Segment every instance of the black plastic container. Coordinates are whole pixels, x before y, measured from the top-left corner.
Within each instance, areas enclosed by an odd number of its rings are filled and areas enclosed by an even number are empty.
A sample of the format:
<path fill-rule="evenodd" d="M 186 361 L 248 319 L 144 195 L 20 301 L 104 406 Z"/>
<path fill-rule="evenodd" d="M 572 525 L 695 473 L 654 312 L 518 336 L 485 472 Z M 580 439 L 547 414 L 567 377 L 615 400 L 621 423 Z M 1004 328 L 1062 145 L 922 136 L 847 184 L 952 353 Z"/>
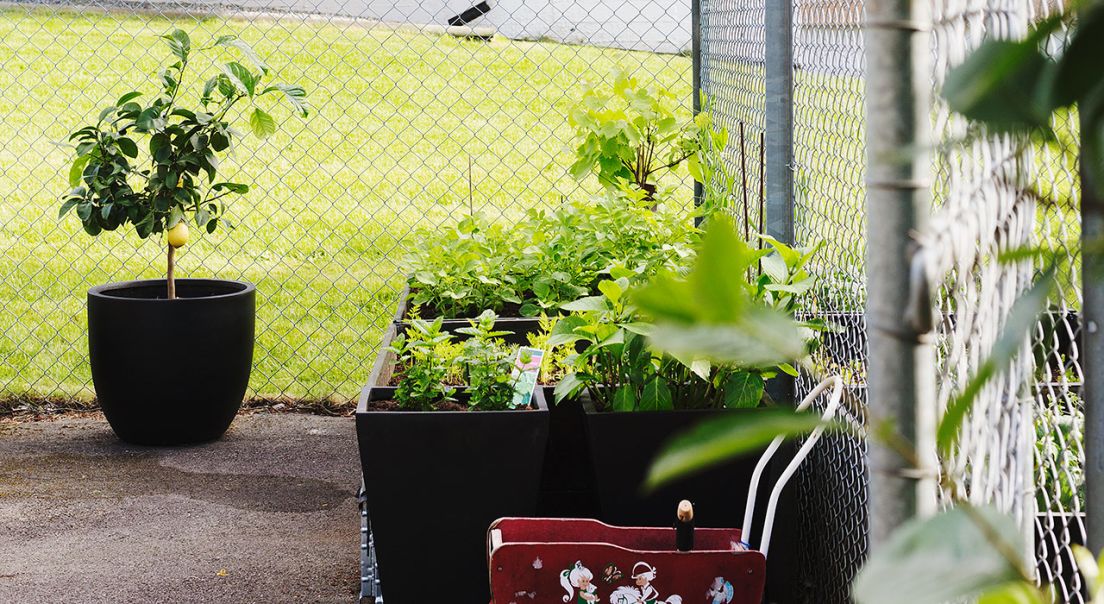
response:
<path fill-rule="evenodd" d="M 498 317 L 495 323 L 495 330 L 508 330 L 521 337 L 523 341 L 526 334 L 540 332 L 540 319 L 536 317 L 527 317 L 503 315 Z M 407 316 L 410 305 L 411 294 L 408 284 L 400 294 L 399 301 L 393 323 L 397 326 L 407 325 L 413 318 Z M 458 328 L 470 327 L 472 321 L 476 317 L 464 317 L 466 318 L 447 319 L 443 320 L 443 331 L 453 332 Z"/>
<path fill-rule="evenodd" d="M 599 511 L 583 408 L 578 400 L 566 400 L 560 403 L 555 403 L 554 386 L 544 386 L 544 394 L 549 406 L 550 429 L 542 476 L 538 515 L 542 517 L 598 518 Z"/>
<path fill-rule="evenodd" d="M 252 284 L 235 281 L 199 279 L 177 279 L 177 300 L 167 300 L 165 280 L 149 280 L 107 284 L 91 288 L 88 293 L 88 331 L 91 372 L 99 404 L 116 435 L 124 441 L 145 445 L 176 445 L 208 441 L 220 437 L 230 426 L 242 402 L 250 377 L 254 345 L 255 289 Z"/>
<path fill-rule="evenodd" d="M 427 589 L 447 588 L 447 592 L 470 602 L 489 601 L 485 537 L 489 523 L 503 516 L 531 516 L 536 513 L 541 472 L 549 430 L 547 406 L 541 388 L 534 391 L 534 409 L 507 411 L 448 411 L 442 412 L 368 411 L 368 401 L 392 399 L 395 388 L 365 387 L 356 414 L 357 435 L 366 488 L 366 500 L 378 560 L 382 594 L 388 604 L 422 604 L 433 599 Z"/>
<path fill-rule="evenodd" d="M 600 519 L 608 523 L 623 526 L 666 526 L 672 523 L 672 513 L 681 499 L 688 499 L 694 504 L 696 527 L 739 527 L 742 521 L 748 484 L 758 458 L 758 453 L 747 455 L 697 474 L 674 481 L 650 494 L 642 490 L 650 465 L 672 437 L 705 421 L 726 416 L 753 415 L 760 410 L 682 410 L 639 412 L 597 412 L 587 409 L 584 414 L 589 451 L 600 510 Z"/>

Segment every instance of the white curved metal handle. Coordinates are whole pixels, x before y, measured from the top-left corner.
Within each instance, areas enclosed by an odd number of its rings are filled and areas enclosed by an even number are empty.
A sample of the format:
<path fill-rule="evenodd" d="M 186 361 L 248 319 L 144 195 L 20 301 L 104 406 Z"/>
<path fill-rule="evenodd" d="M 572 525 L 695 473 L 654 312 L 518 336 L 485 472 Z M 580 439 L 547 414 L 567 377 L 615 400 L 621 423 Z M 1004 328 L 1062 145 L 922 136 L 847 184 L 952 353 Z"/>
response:
<path fill-rule="evenodd" d="M 792 476 L 807 457 L 824 432 L 824 425 L 822 422 L 808 437 L 779 477 L 770 495 L 764 523 L 764 530 L 759 549 L 763 555 L 767 556 L 778 501 L 782 491 Z M 774 439 L 760 458 L 753 472 L 749 487 L 740 539 L 746 544 L 750 543 L 755 502 L 761 477 L 771 459 L 785 439 L 780 436 Z M 833 388 L 828 404 L 820 417 L 824 423 L 834 418 L 842 397 L 843 383 L 839 376 L 833 376 L 825 379 L 812 389 L 797 407 L 795 411 L 802 411 L 810 407 L 815 400 L 827 389 Z"/>

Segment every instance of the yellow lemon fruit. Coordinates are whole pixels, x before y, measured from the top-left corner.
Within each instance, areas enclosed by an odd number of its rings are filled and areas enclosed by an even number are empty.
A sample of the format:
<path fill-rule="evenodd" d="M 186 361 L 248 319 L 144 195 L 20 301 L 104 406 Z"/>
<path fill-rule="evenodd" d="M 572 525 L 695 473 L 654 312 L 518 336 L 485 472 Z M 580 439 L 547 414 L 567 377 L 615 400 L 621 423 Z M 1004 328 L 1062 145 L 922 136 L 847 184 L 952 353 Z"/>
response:
<path fill-rule="evenodd" d="M 167 242 L 175 248 L 179 248 L 183 246 L 188 242 L 189 234 L 189 230 L 186 222 L 182 220 L 173 227 L 167 231 Z"/>

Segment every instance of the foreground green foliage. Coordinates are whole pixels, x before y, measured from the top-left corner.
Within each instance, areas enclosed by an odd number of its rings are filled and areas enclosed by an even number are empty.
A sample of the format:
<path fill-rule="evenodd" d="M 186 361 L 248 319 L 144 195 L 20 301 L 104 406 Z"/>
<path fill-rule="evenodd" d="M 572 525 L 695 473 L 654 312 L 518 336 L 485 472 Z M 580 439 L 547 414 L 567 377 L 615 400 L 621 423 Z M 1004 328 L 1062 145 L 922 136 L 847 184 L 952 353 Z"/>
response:
<path fill-rule="evenodd" d="M 1041 604 L 1052 599 L 1033 585 L 1034 570 L 1024 567 L 1026 549 L 1018 522 L 1006 513 L 964 501 L 955 488 L 955 469 L 941 464 L 939 473 L 943 487 L 956 506 L 928 518 L 919 518 L 901 527 L 871 555 L 852 587 L 852 597 L 860 604 L 890 602 L 929 604 L 973 599 L 990 604 L 1005 603 Z M 646 287 L 643 296 L 656 319 L 655 333 L 667 333 L 655 342 L 668 353 L 707 355 L 714 360 L 733 362 L 776 362 L 803 357 L 800 324 L 762 301 L 754 300 L 738 280 L 726 279 L 730 269 L 722 260 L 734 256 L 740 242 L 730 224 L 716 220 L 706 235 L 704 247 L 686 281 L 660 277 Z M 821 424 L 818 416 L 781 409 L 751 417 L 710 421 L 679 436 L 663 451 L 650 470 L 647 485 L 653 488 L 686 474 L 759 449 L 776 437 L 789 438 L 807 434 Z M 1020 312 L 1014 313 L 999 340 L 1022 342 L 1038 318 L 1031 295 Z M 967 392 L 940 421 L 941 447 L 951 446 L 962 419 L 976 397 Z M 868 438 L 880 439 L 914 465 L 921 455 L 907 443 L 902 443 L 892 424 L 880 429 L 867 429 Z M 994 373 L 1005 361 L 1003 352 L 997 351 Z M 712 330 L 721 331 L 723 338 L 709 337 Z M 813 371 L 812 364 L 802 359 L 807 371 Z M 879 426 L 879 417 L 867 419 Z"/>

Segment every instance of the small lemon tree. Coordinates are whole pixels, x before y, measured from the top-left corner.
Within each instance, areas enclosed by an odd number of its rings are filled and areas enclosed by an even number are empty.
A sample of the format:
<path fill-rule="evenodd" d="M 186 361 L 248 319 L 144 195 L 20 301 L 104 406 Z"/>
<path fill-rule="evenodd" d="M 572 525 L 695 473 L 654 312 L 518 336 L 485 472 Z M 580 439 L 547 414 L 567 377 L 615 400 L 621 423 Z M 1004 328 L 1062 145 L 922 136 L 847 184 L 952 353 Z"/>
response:
<path fill-rule="evenodd" d="M 226 62 L 203 86 L 198 109 L 186 109 L 178 103 L 192 58 L 192 41 L 186 32 L 177 29 L 162 37 L 176 60 L 157 75 L 161 90 L 146 104 L 141 103 L 142 93 L 134 90 L 121 96 L 116 103 L 101 110 L 95 123 L 76 130 L 68 139 L 76 145 L 76 156 L 69 173 L 70 192 L 64 196 L 58 218 L 74 210 L 88 235 L 95 236 L 131 223 L 140 238 L 166 233 L 168 298 L 175 299 L 174 250 L 186 244 L 189 237 L 188 221 L 212 234 L 224 220 L 226 196 L 246 194 L 249 185 L 218 180 L 219 156 L 227 153 L 240 133 L 230 126 L 230 111 L 247 102 L 250 130 L 261 139 L 276 132 L 276 120 L 260 106 L 262 99 L 274 94 L 282 95 L 303 118 L 309 114 L 305 91 L 301 86 L 278 83 L 261 85 L 270 74 L 269 66 L 246 44 L 235 36 L 221 36 L 199 51 L 237 50 L 252 65 L 251 69 L 237 61 Z M 148 151 L 148 159 L 139 160 L 139 139 Z"/>

